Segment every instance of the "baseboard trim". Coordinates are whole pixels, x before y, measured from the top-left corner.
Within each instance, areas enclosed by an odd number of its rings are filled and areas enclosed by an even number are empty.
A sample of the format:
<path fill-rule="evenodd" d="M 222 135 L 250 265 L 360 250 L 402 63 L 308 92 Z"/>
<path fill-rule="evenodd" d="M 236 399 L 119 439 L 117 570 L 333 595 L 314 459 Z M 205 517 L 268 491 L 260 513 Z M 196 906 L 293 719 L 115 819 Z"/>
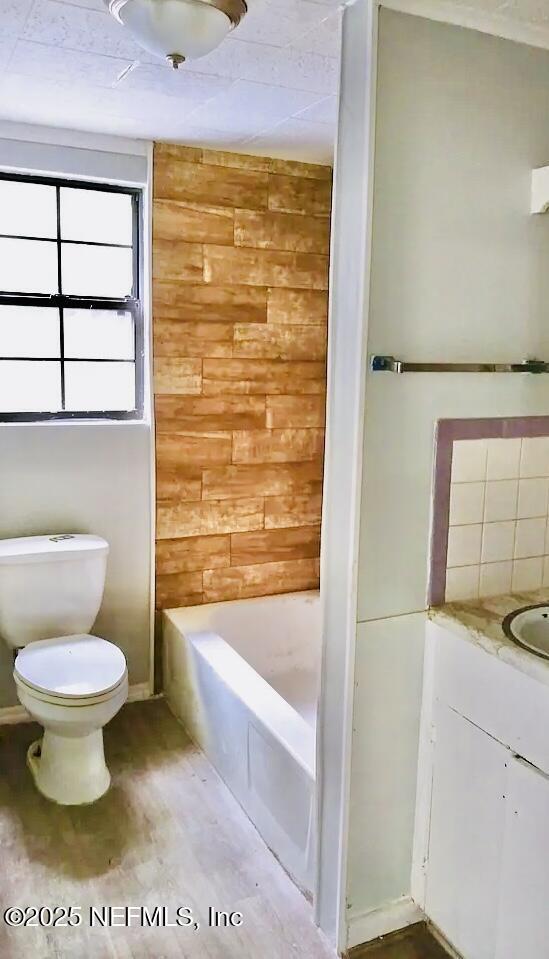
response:
<path fill-rule="evenodd" d="M 137 684 L 135 684 L 129 687 L 129 690 L 127 702 L 134 702 L 144 700 L 151 698 L 158 698 L 158 696 L 151 694 L 150 686 L 148 682 Z"/>
<path fill-rule="evenodd" d="M 418 905 L 409 897 L 403 897 L 379 908 L 348 918 L 347 948 L 351 949 L 377 938 L 419 922 L 425 921 L 425 915 Z"/>
<path fill-rule="evenodd" d="M 438 927 L 429 920 L 427 920 L 427 928 L 433 937 L 445 951 L 448 955 L 450 959 L 463 959 L 463 957 L 452 945 L 438 928 Z"/>
<path fill-rule="evenodd" d="M 0 708 L 0 725 L 11 725 L 24 723 L 33 721 L 25 708 L 20 705 Z M 151 696 L 149 684 L 148 682 L 130 685 L 128 694 L 127 703 L 145 700 L 151 698 L 159 698 L 156 696 Z"/>

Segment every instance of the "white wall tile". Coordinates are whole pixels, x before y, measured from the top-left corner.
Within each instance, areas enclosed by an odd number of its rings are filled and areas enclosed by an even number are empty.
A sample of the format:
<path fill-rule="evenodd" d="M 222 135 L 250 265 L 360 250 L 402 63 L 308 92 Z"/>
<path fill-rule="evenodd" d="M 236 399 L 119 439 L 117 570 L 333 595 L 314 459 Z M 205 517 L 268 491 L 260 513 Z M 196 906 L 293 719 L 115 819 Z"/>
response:
<path fill-rule="evenodd" d="M 471 483 L 452 483 L 451 488 L 449 521 L 451 526 L 481 523 L 483 519 L 484 495 L 485 484 L 480 482 Z"/>
<path fill-rule="evenodd" d="M 517 478 L 519 474 L 521 443 L 521 438 L 516 439 L 492 439 L 488 440 L 487 470 L 487 480 L 499 480 Z"/>
<path fill-rule="evenodd" d="M 466 482 L 484 480 L 486 474 L 487 440 L 458 440 L 453 443 L 451 482 Z"/>
<path fill-rule="evenodd" d="M 455 526 L 449 528 L 447 562 L 449 567 L 464 566 L 478 564 L 480 560 L 482 529 L 482 524 L 475 525 Z"/>
<path fill-rule="evenodd" d="M 522 438 L 522 448 L 520 470 L 520 477 L 549 477 L 549 437 Z"/>
<path fill-rule="evenodd" d="M 516 530 L 514 556 L 516 559 L 542 556 L 544 553 L 545 544 L 546 522 L 545 518 L 534 518 L 532 519 L 521 519 L 517 521 Z"/>
<path fill-rule="evenodd" d="M 482 563 L 497 562 L 513 559 L 513 555 L 516 523 L 513 520 L 508 522 L 498 522 L 485 524 L 483 528 L 482 549 L 481 559 Z"/>
<path fill-rule="evenodd" d="M 539 558 L 521 559 L 513 561 L 512 591 L 517 592 L 534 590 L 540 588 L 542 583 L 543 567 L 543 558 Z"/>
<path fill-rule="evenodd" d="M 512 561 L 483 564 L 480 567 L 479 597 L 486 597 L 502 595 L 510 592 L 512 580 Z"/>
<path fill-rule="evenodd" d="M 477 565 L 448 569 L 446 581 L 446 601 L 448 602 L 469 600 L 478 598 L 479 592 L 479 566 Z"/>
<path fill-rule="evenodd" d="M 549 436 L 519 439 L 463 440 L 454 442 L 450 496 L 446 600 L 472 598 L 474 574 L 459 571 L 477 566 L 478 528 L 481 532 L 480 565 L 478 579 L 478 596 L 500 595 L 512 591 L 539 588 L 542 580 L 549 587 Z"/>
<path fill-rule="evenodd" d="M 545 516 L 547 514 L 549 487 L 549 479 L 533 478 L 531 479 L 522 479 L 519 481 L 517 518 L 525 518 Z"/>
<path fill-rule="evenodd" d="M 517 514 L 518 480 L 493 480 L 486 483 L 484 518 L 485 522 L 494 522 L 515 519 Z"/>

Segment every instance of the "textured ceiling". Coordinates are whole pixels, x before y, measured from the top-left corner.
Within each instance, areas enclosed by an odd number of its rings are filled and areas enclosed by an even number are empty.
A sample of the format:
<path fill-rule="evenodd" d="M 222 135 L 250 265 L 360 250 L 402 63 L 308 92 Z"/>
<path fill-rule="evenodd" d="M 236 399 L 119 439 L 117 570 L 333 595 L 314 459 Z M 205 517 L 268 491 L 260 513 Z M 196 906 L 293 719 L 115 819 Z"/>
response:
<path fill-rule="evenodd" d="M 209 56 L 187 63 L 177 72 L 141 50 L 108 14 L 101 0 L 0 0 L 0 118 L 137 137 L 166 139 L 321 162 L 331 161 L 335 129 L 340 17 L 339 0 L 249 0 L 249 14 L 223 44 Z"/>
<path fill-rule="evenodd" d="M 177 73 L 143 52 L 109 16 L 101 0 L 0 0 L 0 118 L 130 136 L 161 139 L 319 162 L 331 162 L 335 134 L 341 0 L 249 0 L 249 14 L 225 42 L 209 56 L 186 64 Z M 517 25 L 542 44 L 549 46 L 549 0 L 440 0 L 446 10 L 456 9 L 466 22 L 482 17 Z M 413 0 L 414 13 L 422 13 L 422 0 Z M 426 14 L 433 11 L 434 0 L 425 0 Z"/>

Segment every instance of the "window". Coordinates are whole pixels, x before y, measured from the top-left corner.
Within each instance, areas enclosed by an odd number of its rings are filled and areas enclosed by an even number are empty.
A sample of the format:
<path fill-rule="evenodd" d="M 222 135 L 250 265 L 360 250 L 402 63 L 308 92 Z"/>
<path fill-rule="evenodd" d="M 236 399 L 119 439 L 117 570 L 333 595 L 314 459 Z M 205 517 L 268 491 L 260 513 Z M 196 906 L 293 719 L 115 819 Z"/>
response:
<path fill-rule="evenodd" d="M 143 324 L 140 297 L 140 191 L 127 188 L 0 173 L 0 421 L 105 417 L 123 419 L 140 418 L 143 407 Z"/>

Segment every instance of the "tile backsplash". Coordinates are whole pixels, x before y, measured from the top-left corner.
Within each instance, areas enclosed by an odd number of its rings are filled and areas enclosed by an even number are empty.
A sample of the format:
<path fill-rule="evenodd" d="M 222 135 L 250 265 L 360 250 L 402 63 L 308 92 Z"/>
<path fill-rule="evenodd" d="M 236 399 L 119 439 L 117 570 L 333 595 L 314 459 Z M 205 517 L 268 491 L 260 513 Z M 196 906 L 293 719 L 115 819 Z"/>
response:
<path fill-rule="evenodd" d="M 447 601 L 470 599 L 515 591 L 533 590 L 549 583 L 549 547 L 548 524 L 549 482 L 549 437 L 461 440 L 453 441 L 445 597 Z"/>
<path fill-rule="evenodd" d="M 532 417 L 511 419 L 441 421 L 438 428 L 436 457 L 431 586 L 430 604 L 487 597 L 512 592 L 523 592 L 549 585 L 549 418 Z"/>

